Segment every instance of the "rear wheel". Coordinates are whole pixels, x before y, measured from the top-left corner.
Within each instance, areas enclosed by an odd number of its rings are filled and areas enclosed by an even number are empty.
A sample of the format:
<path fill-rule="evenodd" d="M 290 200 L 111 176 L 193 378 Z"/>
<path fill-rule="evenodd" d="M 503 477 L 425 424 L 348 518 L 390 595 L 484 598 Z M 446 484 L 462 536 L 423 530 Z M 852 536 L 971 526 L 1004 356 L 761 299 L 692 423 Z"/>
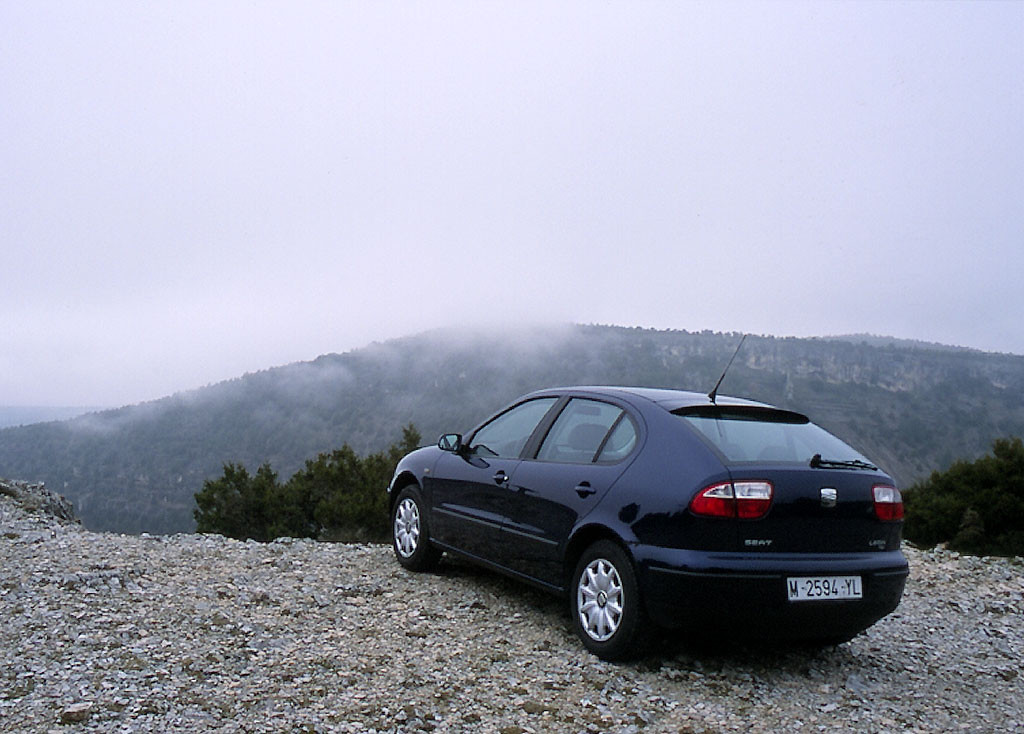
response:
<path fill-rule="evenodd" d="M 401 491 L 392 509 L 392 523 L 393 547 L 397 560 L 406 568 L 416 571 L 430 570 L 435 567 L 442 554 L 440 550 L 432 546 L 429 539 L 429 528 L 422 499 L 417 488 L 413 486 L 409 486 Z"/>
<path fill-rule="evenodd" d="M 626 552 L 614 542 L 601 540 L 588 547 L 577 564 L 570 592 L 570 603 L 573 625 L 584 646 L 592 653 L 605 660 L 619 660 L 641 654 L 650 635 L 650 625 L 644 612 L 632 563 Z"/>

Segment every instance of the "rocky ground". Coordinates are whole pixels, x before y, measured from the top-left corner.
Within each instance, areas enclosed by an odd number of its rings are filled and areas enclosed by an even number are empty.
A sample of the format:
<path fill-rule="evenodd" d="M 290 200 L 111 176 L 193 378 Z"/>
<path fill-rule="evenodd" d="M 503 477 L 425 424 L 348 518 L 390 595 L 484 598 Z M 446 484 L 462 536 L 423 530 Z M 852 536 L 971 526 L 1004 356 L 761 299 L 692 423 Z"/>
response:
<path fill-rule="evenodd" d="M 209 536 L 136 537 L 93 533 L 41 510 L 25 511 L 7 491 L 0 494 L 0 730 L 23 732 L 73 731 L 132 732 L 520 732 L 929 731 L 1024 731 L 1024 564 L 1018 559 L 977 559 L 943 551 L 906 550 L 913 572 L 899 610 L 850 643 L 823 651 L 722 645 L 698 650 L 681 639 L 665 639 L 656 652 L 632 664 L 607 664 L 587 655 L 573 636 L 560 601 L 460 563 L 445 562 L 438 574 L 418 575 L 401 570 L 386 547 L 286 541 L 258 545 Z"/>

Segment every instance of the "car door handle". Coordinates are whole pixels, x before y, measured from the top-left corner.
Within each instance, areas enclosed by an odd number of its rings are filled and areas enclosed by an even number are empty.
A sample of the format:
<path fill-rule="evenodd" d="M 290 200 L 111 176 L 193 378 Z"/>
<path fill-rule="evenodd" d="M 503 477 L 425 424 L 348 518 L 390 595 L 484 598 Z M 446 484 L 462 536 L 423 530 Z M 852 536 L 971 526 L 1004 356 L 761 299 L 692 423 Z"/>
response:
<path fill-rule="evenodd" d="M 508 476 L 504 470 L 498 470 L 493 477 L 494 482 L 500 485 L 508 482 Z"/>
<path fill-rule="evenodd" d="M 576 492 L 580 498 L 584 498 L 591 495 L 596 493 L 596 490 L 592 488 L 589 482 L 584 481 L 575 487 Z"/>

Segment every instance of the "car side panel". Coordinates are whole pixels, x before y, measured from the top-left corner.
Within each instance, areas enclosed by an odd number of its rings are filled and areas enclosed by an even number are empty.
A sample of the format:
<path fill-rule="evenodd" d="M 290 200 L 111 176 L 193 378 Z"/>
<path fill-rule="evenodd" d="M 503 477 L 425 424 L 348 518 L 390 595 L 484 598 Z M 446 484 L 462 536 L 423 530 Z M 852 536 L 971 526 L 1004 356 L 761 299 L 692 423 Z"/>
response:
<path fill-rule="evenodd" d="M 502 565 L 547 583 L 559 585 L 563 582 L 563 555 L 567 541 L 574 527 L 593 510 L 625 469 L 629 461 L 608 465 L 524 461 L 517 467 L 509 489 L 508 512 L 503 530 L 507 537 L 501 546 L 493 550 Z"/>
<path fill-rule="evenodd" d="M 728 471 L 719 458 L 690 432 L 684 428 L 676 417 L 659 408 L 645 411 L 644 416 L 648 424 L 647 437 L 643 450 L 602 502 L 599 512 L 587 520 L 606 525 L 629 541 L 661 547 L 693 547 L 711 550 L 734 550 L 737 540 L 736 526 L 734 522 L 710 521 L 693 516 L 687 509 L 693 496 L 708 484 L 730 479 Z"/>
<path fill-rule="evenodd" d="M 509 491 L 507 482 L 496 481 L 495 477 L 501 473 L 509 477 L 513 476 L 520 459 L 492 457 L 487 459 L 446 452 L 437 462 L 430 478 L 424 479 L 429 491 L 431 507 L 431 532 L 433 537 L 446 546 L 483 558 L 490 558 L 503 541 L 502 527 L 508 514 Z"/>

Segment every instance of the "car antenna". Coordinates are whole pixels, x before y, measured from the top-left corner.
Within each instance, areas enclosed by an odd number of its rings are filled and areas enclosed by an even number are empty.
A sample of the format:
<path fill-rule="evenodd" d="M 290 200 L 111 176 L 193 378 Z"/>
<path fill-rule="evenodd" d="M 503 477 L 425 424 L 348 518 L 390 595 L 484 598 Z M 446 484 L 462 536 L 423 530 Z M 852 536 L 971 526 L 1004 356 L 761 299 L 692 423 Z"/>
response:
<path fill-rule="evenodd" d="M 716 384 L 710 393 L 708 393 L 708 398 L 711 400 L 712 404 L 716 404 L 717 393 L 720 386 L 725 377 L 727 372 L 738 353 L 744 342 L 747 334 L 743 334 L 741 339 L 734 353 L 727 364 Z"/>

